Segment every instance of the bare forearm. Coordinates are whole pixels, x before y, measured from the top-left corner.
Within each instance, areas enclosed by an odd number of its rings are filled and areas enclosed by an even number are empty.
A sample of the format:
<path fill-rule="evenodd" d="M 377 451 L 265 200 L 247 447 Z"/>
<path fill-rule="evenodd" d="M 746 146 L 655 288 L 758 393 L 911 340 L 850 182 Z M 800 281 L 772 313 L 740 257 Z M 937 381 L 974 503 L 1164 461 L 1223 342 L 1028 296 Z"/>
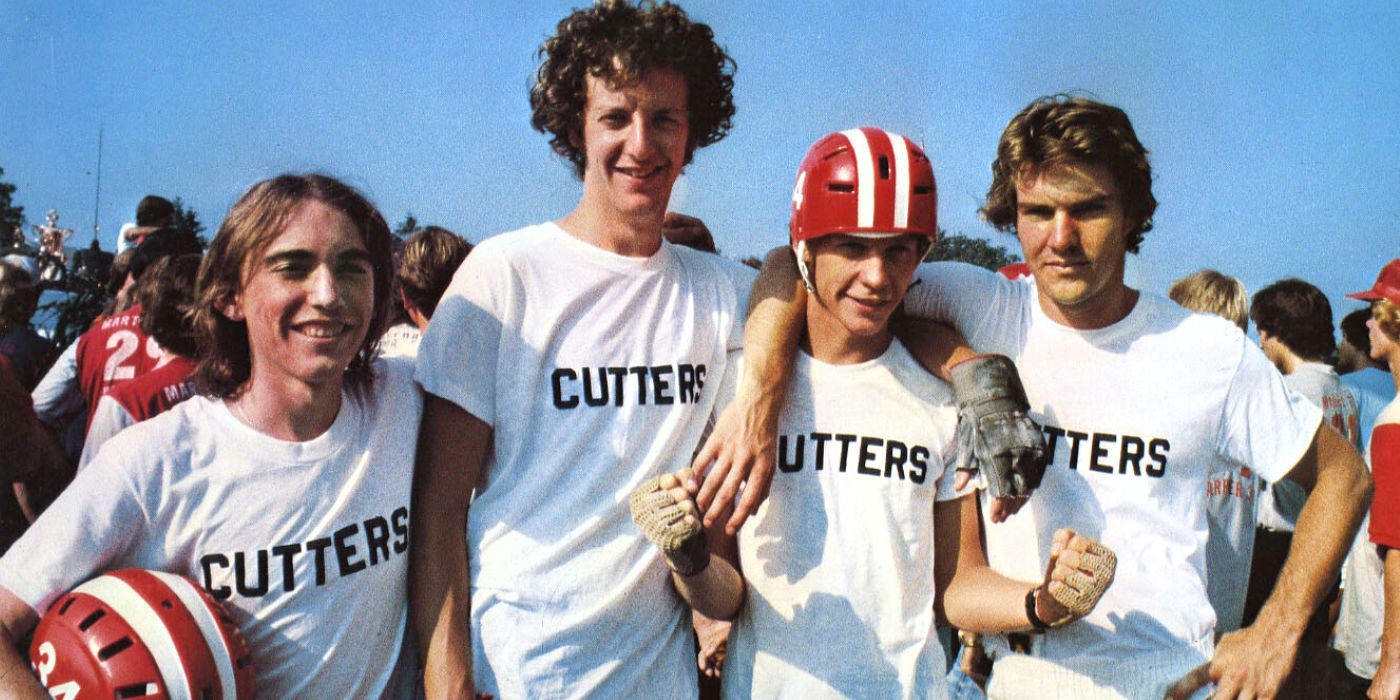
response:
<path fill-rule="evenodd" d="M 769 252 L 751 293 L 744 339 L 745 368 L 737 393 L 759 402 L 765 397 L 780 397 L 784 395 L 792 357 L 799 343 L 804 325 L 806 293 L 797 271 L 792 252 L 785 247 Z M 776 403 L 776 398 L 767 400 Z"/>
<path fill-rule="evenodd" d="M 15 641 L 25 636 L 37 622 L 36 614 L 5 589 L 0 589 L 0 697 L 27 700 L 47 700 L 50 696 L 33 673 Z"/>
<path fill-rule="evenodd" d="M 996 572 L 986 565 L 965 568 L 958 573 L 945 591 L 943 606 L 948 623 L 959 629 L 982 633 L 1029 632 L 1033 627 L 1025 611 L 1025 597 L 1035 585 L 1010 579 Z"/>
<path fill-rule="evenodd" d="M 742 578 L 732 565 L 716 554 L 710 553 L 710 564 L 694 576 L 682 576 L 673 572 L 672 579 L 677 590 L 685 602 L 695 611 L 706 617 L 717 620 L 732 620 L 741 607 L 744 597 L 744 584 Z"/>
<path fill-rule="evenodd" d="M 925 369 L 948 382 L 951 378 L 950 370 L 953 365 L 978 355 L 960 334 L 947 325 L 924 319 L 904 317 L 891 325 L 896 335 Z"/>
<path fill-rule="evenodd" d="M 1371 479 L 1359 455 L 1330 428 L 1323 426 L 1319 431 L 1315 446 L 1317 463 L 1315 484 L 1298 519 L 1289 554 L 1274 590 L 1261 610 L 1256 623 L 1268 626 L 1282 639 L 1298 639 L 1308 619 L 1336 579 L 1339 568 L 1370 501 Z"/>
<path fill-rule="evenodd" d="M 464 525 L 467 520 L 469 497 L 486 458 L 492 434 L 489 426 L 457 407 L 430 395 L 426 400 L 415 471 L 411 530 L 414 539 L 410 553 L 410 600 L 419 647 L 424 657 L 424 684 L 429 698 L 473 697 L 470 594 L 471 590 Z"/>
<path fill-rule="evenodd" d="M 412 530 L 415 539 L 411 556 L 410 594 L 418 643 L 423 655 L 425 689 L 429 698 L 458 697 L 470 698 L 474 690 L 472 683 L 470 588 L 464 542 L 460 528 L 444 527 L 450 520 L 438 518 L 434 525 L 429 517 L 418 517 L 416 508 Z"/>
<path fill-rule="evenodd" d="M 22 700 L 48 700 L 50 696 L 30 670 L 29 666 L 19 654 L 12 644 L 4 643 L 0 653 L 0 697 Z"/>
<path fill-rule="evenodd" d="M 1385 552 L 1383 583 L 1384 587 L 1383 622 L 1381 645 L 1382 651 L 1380 662 L 1381 666 L 1400 671 L 1400 550 L 1390 549 Z"/>

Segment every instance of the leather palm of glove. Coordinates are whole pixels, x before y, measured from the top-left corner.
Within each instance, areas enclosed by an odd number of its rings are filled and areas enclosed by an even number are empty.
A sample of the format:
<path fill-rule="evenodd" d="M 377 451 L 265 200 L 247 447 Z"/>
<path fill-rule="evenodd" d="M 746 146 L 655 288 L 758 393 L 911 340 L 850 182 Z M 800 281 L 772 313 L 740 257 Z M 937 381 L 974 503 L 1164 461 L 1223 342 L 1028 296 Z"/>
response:
<path fill-rule="evenodd" d="M 952 366 L 950 374 L 959 417 L 957 436 L 959 450 L 957 469 L 982 474 L 993 498 L 1028 496 L 1040 484 L 1047 458 L 1042 430 L 1028 415 L 1028 399 L 1012 360 L 1002 355 L 980 355 Z"/>

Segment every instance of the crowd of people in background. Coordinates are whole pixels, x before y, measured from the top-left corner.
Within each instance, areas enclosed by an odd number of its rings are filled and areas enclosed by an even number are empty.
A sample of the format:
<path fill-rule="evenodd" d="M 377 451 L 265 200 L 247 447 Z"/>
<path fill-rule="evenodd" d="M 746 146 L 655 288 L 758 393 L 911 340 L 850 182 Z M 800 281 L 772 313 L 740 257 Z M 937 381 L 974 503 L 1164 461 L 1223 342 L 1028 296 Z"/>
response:
<path fill-rule="evenodd" d="M 960 263 L 919 264 L 938 242 L 935 166 L 913 142 L 877 128 L 847 129 L 819 140 L 797 171 L 791 229 L 757 273 L 718 254 L 703 221 L 667 210 L 673 183 L 698 150 L 725 137 L 733 115 L 733 62 L 708 29 L 675 6 L 604 1 L 569 15 L 544 45 L 530 98 L 533 122 L 583 183 L 578 205 L 560 217 L 473 243 L 436 225 L 395 238 L 370 200 L 325 174 L 281 174 L 250 186 L 207 245 L 172 225 L 172 202 L 148 195 L 120 235 L 103 311 L 73 344 L 55 348 L 34 321 L 40 286 L 24 258 L 0 260 L 0 696 L 42 697 L 47 673 L 16 673 L 36 626 L 74 586 L 118 567 L 185 575 L 223 604 L 249 644 L 259 697 L 994 697 L 1195 697 L 1400 698 L 1400 259 L 1375 261 L 1380 274 L 1338 323 L 1325 293 L 1303 279 L 1281 279 L 1251 294 L 1226 270 L 1200 269 L 1162 295 L 1126 286 L 1123 261 L 1143 244 L 1156 208 L 1148 154 L 1123 110 L 1078 96 L 1037 98 L 1006 125 L 982 216 L 1018 238 L 1024 262 L 1000 274 Z"/>

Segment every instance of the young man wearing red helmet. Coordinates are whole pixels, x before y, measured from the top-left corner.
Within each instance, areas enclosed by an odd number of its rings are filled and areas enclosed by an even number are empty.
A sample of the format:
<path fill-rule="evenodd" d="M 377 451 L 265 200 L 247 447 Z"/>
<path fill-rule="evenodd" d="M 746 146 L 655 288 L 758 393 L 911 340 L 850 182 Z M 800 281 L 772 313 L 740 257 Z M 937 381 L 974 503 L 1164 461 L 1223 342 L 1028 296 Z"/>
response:
<path fill-rule="evenodd" d="M 993 574 L 982 557 L 975 499 L 955 488 L 957 411 L 951 387 L 927 373 L 891 331 L 889 319 L 902 302 L 919 261 L 936 241 L 936 194 L 932 167 L 920 149 L 899 135 L 870 127 L 829 134 L 810 149 L 797 175 L 791 218 L 791 246 L 810 296 L 793 377 L 779 424 L 776 477 L 767 499 L 736 537 L 724 534 L 722 521 L 702 534 L 698 511 L 683 486 L 690 474 L 661 477 L 644 485 L 633 498 L 634 517 L 644 532 L 662 547 L 679 593 L 704 616 L 735 620 L 722 676 L 725 697 L 945 697 L 944 652 L 935 633 L 935 611 L 962 628 L 985 631 L 1029 631 L 1038 626 L 1068 624 L 1092 607 L 1112 578 L 1112 553 L 1070 530 L 1058 533 L 1043 581 L 1034 587 Z M 732 382 L 725 382 L 720 401 L 734 395 Z M 718 558 L 705 553 L 705 541 L 713 542 Z"/>
<path fill-rule="evenodd" d="M 994 665 L 988 691 L 995 697 L 1162 697 L 1185 697 L 1214 680 L 1219 698 L 1273 696 L 1291 670 L 1305 623 L 1334 578 L 1368 499 L 1370 482 L 1359 456 L 1306 399 L 1288 390 L 1260 350 L 1223 319 L 1189 314 L 1166 299 L 1125 286 L 1125 255 L 1136 251 L 1156 209 L 1147 155 L 1123 110 L 1087 99 L 1060 96 L 1037 100 L 1012 119 L 1003 134 L 983 215 L 996 227 L 1017 234 L 1034 282 L 1014 282 L 971 266 L 948 263 L 925 266 L 905 302 L 910 313 L 952 322 L 978 350 L 1005 353 L 1018 363 L 1035 418 L 1043 424 L 1051 456 L 1041 487 L 1023 510 L 1002 523 L 984 522 L 989 562 L 998 572 L 1025 582 L 1040 579 L 1054 530 L 1065 525 L 1104 540 L 1120 557 L 1117 580 L 1094 611 L 1079 624 L 1036 635 L 1025 646 L 997 635 L 988 642 Z M 1204 556 L 1208 470 L 1218 457 L 1249 465 L 1266 479 L 1290 478 L 1311 489 L 1283 575 L 1254 625 L 1213 641 L 1214 615 L 1206 595 Z M 759 387 L 781 385 L 778 379 L 751 376 L 744 383 Z M 774 325 L 751 318 L 750 330 Z"/>

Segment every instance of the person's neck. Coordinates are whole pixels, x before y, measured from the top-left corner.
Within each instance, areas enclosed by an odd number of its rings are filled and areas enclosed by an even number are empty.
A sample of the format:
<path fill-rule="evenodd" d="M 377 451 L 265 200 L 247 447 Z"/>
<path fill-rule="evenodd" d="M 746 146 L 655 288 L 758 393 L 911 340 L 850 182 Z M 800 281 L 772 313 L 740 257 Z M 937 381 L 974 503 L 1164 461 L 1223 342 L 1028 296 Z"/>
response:
<path fill-rule="evenodd" d="M 591 206 L 584 200 L 571 212 L 556 222 L 568 234 L 586 243 L 620 256 L 643 258 L 652 256 L 661 246 L 664 210 L 629 216 L 615 213 L 610 207 Z"/>
<path fill-rule="evenodd" d="M 886 324 L 882 333 L 872 336 L 859 336 L 852 333 L 843 325 L 828 315 L 812 309 L 815 304 L 809 301 L 805 333 L 800 343 L 801 349 L 818 361 L 832 365 L 854 365 L 875 359 L 886 353 L 894 337 Z"/>
<path fill-rule="evenodd" d="M 318 386 L 295 381 L 276 381 L 253 376 L 236 395 L 228 400 L 231 410 L 243 422 L 261 433 L 280 440 L 303 443 L 324 434 L 336 420 L 342 402 L 341 381 Z"/>
<path fill-rule="evenodd" d="M 1300 366 L 1310 362 L 1283 346 L 1280 342 L 1275 364 L 1283 375 L 1293 374 Z"/>
<path fill-rule="evenodd" d="M 1071 306 L 1057 303 L 1043 291 L 1038 293 L 1038 301 L 1042 310 L 1050 320 L 1074 330 L 1094 330 L 1108 327 L 1126 318 L 1132 311 L 1140 296 L 1137 290 L 1123 286 L 1117 292 L 1102 295 L 1086 303 Z"/>

